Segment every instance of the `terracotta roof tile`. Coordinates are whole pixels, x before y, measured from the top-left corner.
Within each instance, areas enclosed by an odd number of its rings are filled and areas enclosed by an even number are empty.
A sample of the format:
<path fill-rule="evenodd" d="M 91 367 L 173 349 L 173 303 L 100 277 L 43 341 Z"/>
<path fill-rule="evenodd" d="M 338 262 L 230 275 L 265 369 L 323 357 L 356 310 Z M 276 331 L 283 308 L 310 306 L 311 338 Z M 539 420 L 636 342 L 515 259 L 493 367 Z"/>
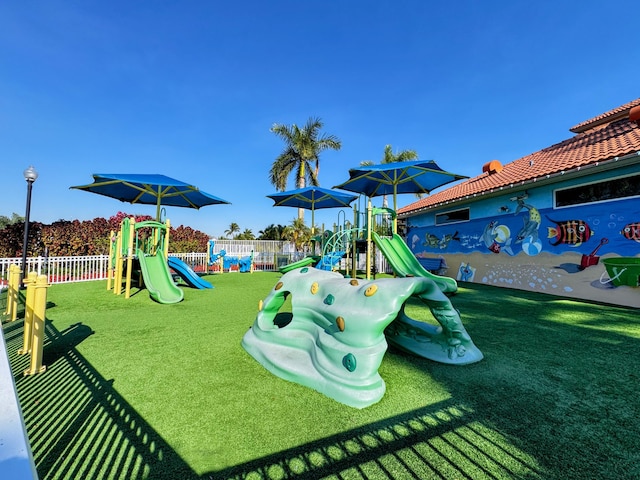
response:
<path fill-rule="evenodd" d="M 571 128 L 580 132 L 573 137 L 507 164 L 497 173 L 486 172 L 476 177 L 467 180 L 443 191 L 433 194 L 398 210 L 398 214 L 406 214 L 448 202 L 483 194 L 555 174 L 640 151 L 640 126 L 635 122 L 629 121 L 629 110 L 635 106 L 640 105 L 640 98 Z"/>
<path fill-rule="evenodd" d="M 627 116 L 629 110 L 635 106 L 640 105 L 640 98 L 600 115 L 578 124 L 569 130 L 575 133 L 579 133 L 604 122 L 610 122 L 614 117 L 622 115 L 623 116 Z"/>

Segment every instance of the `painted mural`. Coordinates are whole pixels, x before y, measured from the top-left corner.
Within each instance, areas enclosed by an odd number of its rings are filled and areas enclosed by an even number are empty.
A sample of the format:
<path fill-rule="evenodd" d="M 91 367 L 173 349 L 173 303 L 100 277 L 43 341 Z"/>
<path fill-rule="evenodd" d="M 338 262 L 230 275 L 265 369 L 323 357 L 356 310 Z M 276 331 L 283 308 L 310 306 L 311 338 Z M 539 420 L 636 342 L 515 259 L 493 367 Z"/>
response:
<path fill-rule="evenodd" d="M 406 242 L 418 258 L 443 256 L 450 268 L 447 274 L 463 281 L 483 283 L 640 307 L 640 288 L 632 288 L 640 285 L 640 199 L 636 198 L 554 209 L 550 205 L 550 190 L 485 200 L 469 206 L 472 213 L 470 220 L 437 226 L 433 225 L 434 214 L 408 218 Z M 632 257 L 621 276 L 618 270 L 612 270 L 605 258 Z"/>

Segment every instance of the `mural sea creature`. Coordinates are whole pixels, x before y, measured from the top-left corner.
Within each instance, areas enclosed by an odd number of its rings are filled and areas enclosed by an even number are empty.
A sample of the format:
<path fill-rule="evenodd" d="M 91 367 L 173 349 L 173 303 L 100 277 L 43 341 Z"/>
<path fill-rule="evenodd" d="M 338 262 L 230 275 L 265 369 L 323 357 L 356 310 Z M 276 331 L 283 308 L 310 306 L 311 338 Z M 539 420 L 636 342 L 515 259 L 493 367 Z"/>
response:
<path fill-rule="evenodd" d="M 487 248 L 491 249 L 491 245 L 495 243 L 495 241 L 497 234 L 494 229 L 497 224 L 497 221 L 492 221 L 485 226 L 482 236 L 483 241 Z"/>
<path fill-rule="evenodd" d="M 494 253 L 500 253 L 502 248 L 501 243 L 507 248 L 506 252 L 512 255 L 513 253 L 510 248 L 511 242 L 511 233 L 509 228 L 505 225 L 501 225 L 496 221 L 491 221 L 485 228 L 482 235 L 482 239 L 488 249 Z"/>
<path fill-rule="evenodd" d="M 427 246 L 433 248 L 438 248 L 440 240 L 437 236 L 433 234 L 427 233 L 425 236 L 425 241 L 422 246 Z"/>
<path fill-rule="evenodd" d="M 538 230 L 541 223 L 541 216 L 538 210 L 534 206 L 525 203 L 523 198 L 517 197 L 518 206 L 515 211 L 516 216 L 525 207 L 528 211 L 528 216 L 523 218 L 524 225 L 523 226 L 516 236 L 516 243 L 521 243 L 526 237 L 531 237 L 534 244 L 538 238 Z"/>
<path fill-rule="evenodd" d="M 469 262 L 465 263 L 461 263 L 458 272 L 457 276 L 457 280 L 468 282 L 472 282 L 474 279 L 476 268 L 471 267 Z"/>
<path fill-rule="evenodd" d="M 412 249 L 413 249 L 419 241 L 419 236 L 415 234 L 411 237 Z"/>
<path fill-rule="evenodd" d="M 453 234 L 445 234 L 439 242 L 439 248 L 441 249 L 445 249 L 452 240 L 459 241 L 461 240 L 458 236 L 458 231 L 457 231 Z"/>
<path fill-rule="evenodd" d="M 636 241 L 640 243 L 640 222 L 629 223 L 629 224 L 625 225 L 620 233 L 627 239 Z"/>
<path fill-rule="evenodd" d="M 546 218 L 550 221 L 556 224 L 556 227 L 548 227 L 548 238 L 554 238 L 556 239 L 555 243 L 551 243 L 551 245 L 556 246 L 562 243 L 575 247 L 579 247 L 584 242 L 588 241 L 594 233 L 586 222 L 582 220 L 575 220 L 555 221 L 547 216 Z"/>

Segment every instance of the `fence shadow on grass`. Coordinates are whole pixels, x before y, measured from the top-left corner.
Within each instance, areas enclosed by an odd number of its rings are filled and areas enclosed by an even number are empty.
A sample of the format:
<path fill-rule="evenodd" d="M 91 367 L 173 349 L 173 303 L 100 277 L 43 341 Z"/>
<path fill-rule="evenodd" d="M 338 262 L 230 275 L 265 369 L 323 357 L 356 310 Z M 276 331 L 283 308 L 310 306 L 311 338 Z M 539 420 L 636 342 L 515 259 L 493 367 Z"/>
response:
<path fill-rule="evenodd" d="M 44 362 L 48 370 L 39 376 L 21 377 L 29 359 L 16 353 L 22 345 L 22 320 L 4 326 L 4 334 L 40 479 L 55 478 L 109 479 L 297 479 L 490 478 L 560 478 L 565 472 L 590 472 L 604 479 L 608 471 L 619 475 L 622 467 L 633 473 L 632 445 L 637 419 L 624 428 L 598 411 L 625 412 L 635 389 L 634 374 L 638 370 L 636 329 L 627 334 L 624 329 L 635 321 L 626 310 L 599 310 L 593 315 L 595 306 L 518 294 L 518 304 L 524 313 L 516 315 L 511 302 L 496 311 L 487 295 L 478 295 L 483 300 L 461 297 L 458 304 L 474 301 L 475 309 L 466 308 L 469 332 L 487 356 L 482 363 L 452 372 L 452 367 L 434 365 L 422 359 L 407 359 L 404 367 L 425 370 L 450 389 L 451 399 L 230 467 L 199 474 L 115 391 L 112 381 L 104 378 L 75 348 L 92 333 L 91 328 L 79 322 L 60 333 L 51 322 L 47 322 Z M 584 465 L 583 446 L 594 445 L 586 440 L 596 431 L 601 445 L 618 435 L 626 438 L 627 448 L 610 462 L 611 449 L 599 449 L 592 463 Z M 564 313 L 579 317 L 568 325 L 553 319 Z M 590 421 L 595 425 L 576 436 L 577 427 Z M 485 300 L 487 311 L 494 312 L 490 329 L 486 325 Z M 595 364 L 607 369 L 607 376 L 591 370 Z M 623 465 L 610 470 L 612 463 Z"/>
<path fill-rule="evenodd" d="M 209 472 L 204 478 L 237 480 L 253 478 L 260 479 L 319 479 L 326 478 L 345 479 L 452 479 L 545 478 L 535 459 L 511 445 L 506 439 L 490 428 L 472 419 L 475 415 L 464 406 L 450 400 L 416 410 L 310 443 L 220 471 Z"/>
<path fill-rule="evenodd" d="M 540 477 L 539 468 L 531 457 L 515 448 L 495 432 L 475 420 L 468 408 L 451 400 L 410 412 L 226 469 L 198 475 L 126 401 L 114 388 L 112 380 L 105 379 L 85 360 L 75 347 L 94 332 L 86 325 L 79 323 L 59 332 L 49 320 L 46 324 L 46 340 L 44 354 L 45 373 L 25 378 L 21 374 L 28 365 L 28 356 L 17 355 L 22 343 L 22 320 L 5 327 L 6 342 L 36 466 L 41 479 L 170 479 L 175 480 L 208 479 L 277 479 L 294 478 L 317 479 L 336 475 L 340 478 L 485 478 Z"/>
<path fill-rule="evenodd" d="M 113 387 L 113 381 L 104 378 L 78 353 L 76 346 L 94 332 L 88 326 L 78 323 L 61 332 L 48 320 L 45 327 L 46 339 L 43 355 L 43 364 L 47 366 L 46 373 L 24 378 L 21 373 L 28 365 L 28 355 L 20 356 L 17 351 L 22 345 L 22 321 L 17 321 L 5 330 L 7 348 L 39 478 L 100 479 L 119 478 L 132 480 L 145 478 L 172 479 L 198 478 L 190 468 L 161 437 L 126 401 Z"/>

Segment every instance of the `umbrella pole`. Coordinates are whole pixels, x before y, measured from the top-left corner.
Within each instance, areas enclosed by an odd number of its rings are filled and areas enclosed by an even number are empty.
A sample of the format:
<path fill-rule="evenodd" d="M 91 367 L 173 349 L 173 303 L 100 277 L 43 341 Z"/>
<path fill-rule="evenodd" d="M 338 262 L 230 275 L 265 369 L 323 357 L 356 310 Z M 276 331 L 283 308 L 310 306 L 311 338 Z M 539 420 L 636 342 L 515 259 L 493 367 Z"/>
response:
<path fill-rule="evenodd" d="M 370 197 L 368 200 L 367 213 L 367 227 L 366 262 L 366 279 L 369 280 L 371 271 L 371 232 L 372 210 L 372 205 Z"/>
<path fill-rule="evenodd" d="M 395 215 L 394 214 L 392 226 L 394 236 L 397 232 L 397 186 L 398 185 L 394 184 L 393 203 L 393 207 Z"/>

